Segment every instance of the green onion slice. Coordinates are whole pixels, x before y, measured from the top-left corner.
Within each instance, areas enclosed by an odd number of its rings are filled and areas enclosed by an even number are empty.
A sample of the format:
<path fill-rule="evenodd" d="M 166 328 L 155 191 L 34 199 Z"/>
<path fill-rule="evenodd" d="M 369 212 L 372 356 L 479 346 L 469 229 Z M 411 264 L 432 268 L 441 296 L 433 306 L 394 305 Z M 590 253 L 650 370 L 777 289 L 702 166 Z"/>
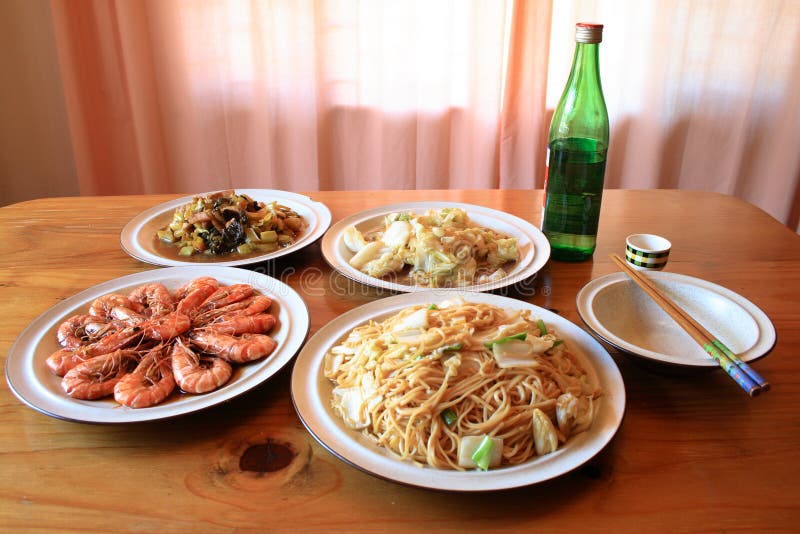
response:
<path fill-rule="evenodd" d="M 440 414 L 442 418 L 447 426 L 451 426 L 457 420 L 457 416 L 455 412 L 451 408 L 447 408 Z"/>
<path fill-rule="evenodd" d="M 480 470 L 487 470 L 490 464 L 494 445 L 492 440 L 489 435 L 485 435 L 480 444 L 471 457 Z"/>
<path fill-rule="evenodd" d="M 539 329 L 541 337 L 542 336 L 546 335 L 548 332 L 547 328 L 543 320 L 539 319 L 536 324 L 538 324 L 537 325 Z"/>

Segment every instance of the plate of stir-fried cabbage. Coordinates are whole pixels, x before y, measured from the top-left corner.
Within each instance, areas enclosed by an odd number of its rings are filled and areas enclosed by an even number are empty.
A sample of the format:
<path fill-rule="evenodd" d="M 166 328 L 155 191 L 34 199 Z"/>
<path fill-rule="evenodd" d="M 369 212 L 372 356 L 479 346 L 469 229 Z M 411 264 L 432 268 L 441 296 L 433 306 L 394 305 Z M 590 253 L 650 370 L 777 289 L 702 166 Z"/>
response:
<path fill-rule="evenodd" d="M 401 292 L 410 292 L 435 289 L 490 290 L 512 285 L 533 276 L 547 262 L 550 252 L 549 242 L 539 229 L 521 218 L 496 210 L 471 204 L 436 202 L 416 202 L 384 206 L 357 213 L 333 225 L 322 240 L 322 254 L 331 266 L 345 276 L 365 284 Z"/>
<path fill-rule="evenodd" d="M 291 253 L 314 242 L 324 234 L 331 222 L 331 214 L 326 206 L 303 195 L 277 190 L 244 189 L 210 192 L 179 198 L 156 206 L 138 215 L 125 226 L 121 235 L 122 248 L 130 255 L 144 262 L 165 266 L 177 266 L 201 263 L 212 263 L 216 265 L 235 266 L 265 261 Z"/>

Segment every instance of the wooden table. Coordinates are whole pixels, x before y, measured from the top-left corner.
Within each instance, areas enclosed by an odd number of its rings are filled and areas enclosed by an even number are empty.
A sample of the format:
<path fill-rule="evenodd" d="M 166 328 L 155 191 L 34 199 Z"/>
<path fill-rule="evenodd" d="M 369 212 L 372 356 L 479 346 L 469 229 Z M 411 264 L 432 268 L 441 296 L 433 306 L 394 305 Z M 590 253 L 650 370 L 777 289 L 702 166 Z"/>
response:
<path fill-rule="evenodd" d="M 485 494 L 453 494 L 406 487 L 371 477 L 333 457 L 305 431 L 292 406 L 289 383 L 291 364 L 264 385 L 222 406 L 162 422 L 109 426 L 65 422 L 44 415 L 18 402 L 4 382 L 0 392 L 0 531 L 262 531 L 295 532 L 475 531 L 510 532 L 601 530 L 688 531 L 797 531 L 800 516 L 800 237 L 757 208 L 729 196 L 692 191 L 606 191 L 595 260 L 574 264 L 551 261 L 536 277 L 535 294 L 525 299 L 581 325 L 574 297 L 590 279 L 616 271 L 607 254 L 622 251 L 627 233 L 648 232 L 669 236 L 674 245 L 668 270 L 706 279 L 744 295 L 769 315 L 778 331 L 778 342 L 771 354 L 754 366 L 773 383 L 772 391 L 751 400 L 720 371 L 678 372 L 643 365 L 631 357 L 611 351 L 627 384 L 627 411 L 621 428 L 612 443 L 590 463 L 560 478 L 531 487 Z M 35 317 L 65 298 L 95 284 L 155 267 L 128 257 L 119 246 L 119 230 L 137 213 L 178 195 L 37 199 L 0 208 L 0 354 L 5 356 L 15 338 Z M 541 191 L 316 192 L 309 196 L 330 206 L 334 222 L 363 208 L 402 201 L 445 200 L 479 204 L 509 212 L 540 225 Z M 321 256 L 318 243 L 269 267 L 299 291 L 304 270 L 318 268 L 325 276 L 302 280 L 314 332 L 344 311 L 380 297 L 378 291 L 361 286 L 350 299 L 325 290 L 338 281 Z M 240 456 L 247 447 L 270 440 L 291 443 L 297 454 L 285 468 L 270 472 L 240 470 Z"/>

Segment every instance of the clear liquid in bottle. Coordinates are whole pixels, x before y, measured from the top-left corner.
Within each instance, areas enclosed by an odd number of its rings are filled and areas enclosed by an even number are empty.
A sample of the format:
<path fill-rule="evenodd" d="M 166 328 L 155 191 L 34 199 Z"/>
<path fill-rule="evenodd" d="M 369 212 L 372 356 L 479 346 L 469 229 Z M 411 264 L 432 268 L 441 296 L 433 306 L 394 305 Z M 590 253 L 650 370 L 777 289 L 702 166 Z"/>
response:
<path fill-rule="evenodd" d="M 606 149 L 592 139 L 568 138 L 554 140 L 548 148 L 548 171 L 546 185 L 546 196 L 542 229 L 550 242 L 552 250 L 551 254 L 554 259 L 566 261 L 582 261 L 592 256 L 595 249 L 603 187 L 606 156 Z"/>

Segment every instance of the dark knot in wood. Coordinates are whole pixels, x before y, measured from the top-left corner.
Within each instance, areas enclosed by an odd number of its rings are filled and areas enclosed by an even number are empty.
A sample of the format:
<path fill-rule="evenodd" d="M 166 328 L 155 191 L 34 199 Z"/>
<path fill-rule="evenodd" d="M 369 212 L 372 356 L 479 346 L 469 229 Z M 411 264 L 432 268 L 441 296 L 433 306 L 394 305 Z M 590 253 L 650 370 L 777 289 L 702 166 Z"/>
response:
<path fill-rule="evenodd" d="M 288 466 L 297 455 L 297 452 L 288 444 L 268 440 L 264 443 L 250 445 L 241 455 L 239 463 L 240 470 L 262 473 L 278 471 Z"/>

